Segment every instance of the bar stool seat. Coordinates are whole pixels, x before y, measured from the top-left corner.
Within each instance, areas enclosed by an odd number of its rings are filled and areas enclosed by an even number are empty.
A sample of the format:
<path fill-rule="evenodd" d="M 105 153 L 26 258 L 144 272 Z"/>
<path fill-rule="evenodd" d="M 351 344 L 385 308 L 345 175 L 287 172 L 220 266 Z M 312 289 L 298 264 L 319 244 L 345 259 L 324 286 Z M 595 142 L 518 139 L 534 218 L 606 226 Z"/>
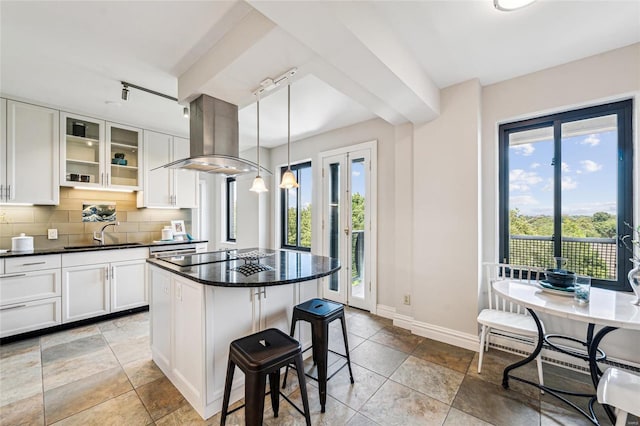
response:
<path fill-rule="evenodd" d="M 231 342 L 221 416 L 221 426 L 225 425 L 227 415 L 245 406 L 245 425 L 261 425 L 263 418 L 266 378 L 269 377 L 271 400 L 274 417 L 278 417 L 280 394 L 300 412 L 305 416 L 306 424 L 311 426 L 310 415 L 300 343 L 278 329 L 270 328 Z M 304 410 L 300 410 L 296 405 L 279 390 L 280 369 L 294 362 L 296 367 Z M 245 375 L 245 404 L 231 411 L 228 410 L 232 382 L 236 365 Z"/>
<path fill-rule="evenodd" d="M 321 412 L 325 413 L 327 381 L 343 368 L 348 365 L 351 384 L 355 383 L 354 382 L 350 360 L 344 310 L 344 305 L 323 299 L 314 298 L 295 306 L 293 310 L 292 321 L 290 336 L 294 336 L 297 322 L 301 320 L 309 322 L 312 330 L 312 349 L 314 364 L 317 364 L 318 378 L 305 374 L 318 382 L 321 407 Z M 336 319 L 340 319 L 341 323 L 344 343 L 346 354 L 341 354 L 328 348 L 329 338 L 329 324 Z M 329 377 L 327 377 L 328 359 L 328 352 L 331 352 L 346 359 L 345 363 Z M 286 386 L 286 380 L 288 372 L 288 365 L 286 368 L 283 387 Z"/>

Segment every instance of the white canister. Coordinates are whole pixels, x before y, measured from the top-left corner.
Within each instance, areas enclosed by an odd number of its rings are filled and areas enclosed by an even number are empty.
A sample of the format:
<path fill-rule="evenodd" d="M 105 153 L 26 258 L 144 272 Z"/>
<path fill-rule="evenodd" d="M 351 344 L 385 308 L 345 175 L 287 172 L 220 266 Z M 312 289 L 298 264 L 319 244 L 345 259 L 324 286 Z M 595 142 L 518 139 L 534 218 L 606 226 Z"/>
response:
<path fill-rule="evenodd" d="M 173 232 L 171 226 L 165 226 L 162 230 L 162 235 L 161 239 L 164 240 L 172 240 L 173 238 Z"/>
<path fill-rule="evenodd" d="M 33 251 L 34 247 L 33 238 L 32 236 L 27 236 L 23 233 L 16 237 L 12 237 L 12 252 Z"/>

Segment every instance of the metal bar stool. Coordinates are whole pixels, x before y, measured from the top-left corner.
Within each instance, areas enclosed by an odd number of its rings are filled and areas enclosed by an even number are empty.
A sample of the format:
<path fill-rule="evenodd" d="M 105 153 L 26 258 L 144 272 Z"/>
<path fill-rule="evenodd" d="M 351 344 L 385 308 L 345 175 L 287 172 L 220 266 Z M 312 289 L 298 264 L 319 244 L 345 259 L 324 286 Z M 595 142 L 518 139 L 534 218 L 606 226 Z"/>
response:
<path fill-rule="evenodd" d="M 294 336 L 297 321 L 302 320 L 309 322 L 312 330 L 312 351 L 314 364 L 317 364 L 318 378 L 305 374 L 318 382 L 321 407 L 321 412 L 325 413 L 327 381 L 337 373 L 345 366 L 348 366 L 351 384 L 354 383 L 351 367 L 344 311 L 343 305 L 341 304 L 322 299 L 314 298 L 294 307 L 292 321 L 290 336 Z M 341 354 L 328 348 L 329 328 L 329 324 L 334 320 L 339 318 L 341 322 L 344 342 L 346 354 Z M 346 359 L 346 362 L 331 375 L 327 378 L 327 363 L 329 351 Z M 283 389 L 286 385 L 289 365 L 287 366 L 283 383 Z"/>
<path fill-rule="evenodd" d="M 279 403 L 280 394 L 298 411 L 305 416 L 306 424 L 311 426 L 310 415 L 302 358 L 302 353 L 300 343 L 279 330 L 272 328 L 235 340 L 231 341 L 220 425 L 225 426 L 227 415 L 245 407 L 245 425 L 262 425 L 264 406 L 266 379 L 269 375 L 271 400 L 274 417 L 278 417 Z M 300 410 L 288 397 L 279 391 L 280 369 L 294 362 L 296 367 L 304 411 Z M 245 375 L 245 404 L 228 412 L 230 395 L 234 372 L 236 365 Z"/>

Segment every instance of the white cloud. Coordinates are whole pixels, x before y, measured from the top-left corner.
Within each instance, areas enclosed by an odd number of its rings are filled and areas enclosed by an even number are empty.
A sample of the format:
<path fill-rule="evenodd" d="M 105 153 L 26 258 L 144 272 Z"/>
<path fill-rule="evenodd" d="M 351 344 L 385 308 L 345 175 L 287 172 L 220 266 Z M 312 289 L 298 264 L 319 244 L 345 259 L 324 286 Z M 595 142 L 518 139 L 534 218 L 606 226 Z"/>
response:
<path fill-rule="evenodd" d="M 509 174 L 509 185 L 510 191 L 520 191 L 524 192 L 529 190 L 531 186 L 535 186 L 543 180 L 536 172 L 528 172 L 521 169 L 512 169 Z"/>
<path fill-rule="evenodd" d="M 545 184 L 542 189 L 542 191 L 548 192 L 553 191 L 553 180 L 552 178 L 548 178 Z"/>
<path fill-rule="evenodd" d="M 535 162 L 530 165 L 530 168 L 535 169 L 539 168 L 542 165 L 539 163 Z"/>
<path fill-rule="evenodd" d="M 595 162 L 591 160 L 583 160 L 585 161 L 581 161 L 581 163 L 585 172 L 589 173 L 598 171 L 602 169 L 602 165 Z"/>
<path fill-rule="evenodd" d="M 361 173 L 358 171 L 354 170 L 353 172 L 352 170 L 352 176 L 360 176 Z"/>
<path fill-rule="evenodd" d="M 561 184 L 561 188 L 563 191 L 567 190 L 571 190 L 575 189 L 578 185 L 578 184 L 572 177 L 568 176 L 564 176 L 562 179 Z"/>
<path fill-rule="evenodd" d="M 518 196 L 510 197 L 509 202 L 510 206 L 518 207 L 521 206 L 537 205 L 538 204 L 538 200 L 534 197 L 530 195 L 522 195 Z"/>
<path fill-rule="evenodd" d="M 588 136 L 580 142 L 580 144 L 585 145 L 595 146 L 599 145 L 600 141 L 600 138 L 595 134 L 591 134 Z"/>
<path fill-rule="evenodd" d="M 570 171 L 570 167 L 569 167 L 568 163 L 564 162 L 561 163 L 561 168 L 562 172 L 568 172 Z"/>
<path fill-rule="evenodd" d="M 535 149 L 533 145 L 529 143 L 530 144 L 527 144 L 515 145 L 510 148 L 513 149 L 515 153 L 524 156 L 528 156 L 532 155 L 535 150 Z"/>
<path fill-rule="evenodd" d="M 613 214 L 617 214 L 617 204 L 614 200 L 610 202 L 590 203 L 578 204 L 563 206 L 563 214 L 574 215 L 591 215 L 596 212 L 605 212 Z"/>

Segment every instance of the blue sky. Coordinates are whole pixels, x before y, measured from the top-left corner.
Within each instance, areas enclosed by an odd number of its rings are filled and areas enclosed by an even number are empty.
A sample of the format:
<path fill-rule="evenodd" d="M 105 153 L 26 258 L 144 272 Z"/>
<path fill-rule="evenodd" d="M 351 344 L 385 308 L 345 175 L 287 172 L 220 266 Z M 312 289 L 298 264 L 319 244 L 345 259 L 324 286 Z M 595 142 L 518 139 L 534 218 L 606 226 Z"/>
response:
<path fill-rule="evenodd" d="M 617 171 L 616 163 L 617 151 L 617 131 L 612 131 L 601 132 L 562 139 L 562 194 L 563 214 L 574 215 L 590 215 L 601 210 L 616 215 Z M 553 140 L 511 146 L 509 154 L 509 163 L 510 209 L 518 208 L 521 213 L 528 215 L 551 215 L 553 207 L 553 166 L 551 165 L 553 157 Z"/>

